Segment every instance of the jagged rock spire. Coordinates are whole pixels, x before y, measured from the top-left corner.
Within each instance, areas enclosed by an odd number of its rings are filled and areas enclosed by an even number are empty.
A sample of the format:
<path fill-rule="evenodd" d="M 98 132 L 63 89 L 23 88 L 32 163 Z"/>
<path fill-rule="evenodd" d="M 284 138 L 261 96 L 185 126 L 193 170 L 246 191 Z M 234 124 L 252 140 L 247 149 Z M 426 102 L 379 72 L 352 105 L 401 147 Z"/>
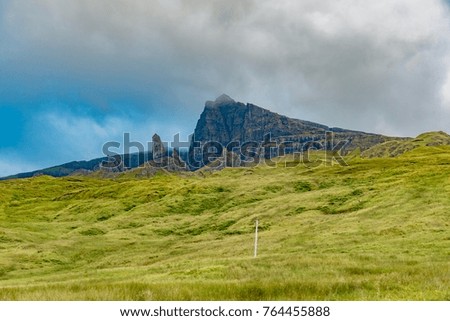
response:
<path fill-rule="evenodd" d="M 165 147 L 164 146 L 159 135 L 155 133 L 152 138 L 152 143 L 153 143 L 152 147 L 153 159 L 155 160 L 160 159 L 167 156 Z"/>

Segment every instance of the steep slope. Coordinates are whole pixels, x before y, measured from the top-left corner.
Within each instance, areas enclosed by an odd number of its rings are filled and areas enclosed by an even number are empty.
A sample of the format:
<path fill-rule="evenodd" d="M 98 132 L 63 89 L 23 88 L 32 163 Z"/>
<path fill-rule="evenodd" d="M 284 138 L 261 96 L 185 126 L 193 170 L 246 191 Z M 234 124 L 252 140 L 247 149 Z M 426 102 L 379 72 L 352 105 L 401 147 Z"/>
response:
<path fill-rule="evenodd" d="M 213 140 L 225 145 L 232 141 L 246 142 L 249 141 L 262 141 L 265 134 L 270 133 L 274 137 L 287 136 L 296 134 L 313 135 L 318 132 L 328 130 L 327 126 L 305 121 L 293 119 L 272 112 L 252 104 L 245 104 L 235 101 L 226 95 L 222 95 L 213 102 L 207 100 L 204 110 L 201 115 L 194 132 L 195 138 L 200 141 L 204 141 Z"/>
<path fill-rule="evenodd" d="M 242 144 L 246 142 L 256 142 L 260 143 L 264 141 L 265 135 L 270 134 L 273 140 L 279 143 L 292 142 L 294 149 L 301 149 L 304 144 L 311 141 L 318 142 L 330 149 L 341 141 L 349 142 L 341 152 L 345 154 L 356 149 L 363 151 L 375 145 L 395 139 L 400 141 L 404 138 L 395 138 L 374 134 L 326 126 L 321 124 L 287 117 L 249 103 L 245 104 L 235 101 L 227 95 L 222 95 L 214 101 L 207 101 L 198 121 L 194 133 L 194 137 L 201 145 L 207 142 L 214 141 L 226 146 L 233 141 Z M 48 175 L 56 177 L 67 176 L 76 173 L 83 174 L 100 170 L 102 162 L 107 162 L 107 158 L 100 158 L 89 161 L 77 161 L 27 173 L 22 173 L 2 179 L 25 178 L 41 175 Z M 115 170 L 121 171 L 138 167 L 143 165 L 152 158 L 152 153 L 146 153 L 123 155 L 124 163 Z M 325 142 L 326 131 L 334 132 L 334 142 Z M 191 169 L 198 169 L 203 163 L 197 167 L 189 163 Z M 186 160 L 187 156 L 184 151 L 180 156 Z M 192 149 L 189 155 L 193 156 Z M 179 166 L 175 166 L 171 169 L 175 169 Z"/>
<path fill-rule="evenodd" d="M 291 141 L 300 144 L 311 141 L 324 142 L 326 131 L 333 131 L 337 141 L 344 140 L 350 140 L 345 150 L 349 151 L 359 148 L 365 150 L 377 144 L 393 139 L 393 138 L 380 135 L 332 127 L 316 123 L 303 120 L 293 119 L 273 112 L 249 103 L 245 104 L 235 101 L 225 94 L 212 101 L 207 101 L 203 111 L 197 123 L 194 133 L 195 140 L 202 144 L 208 141 L 215 141 L 225 146 L 232 141 L 236 141 L 242 144 L 246 142 L 263 142 L 265 134 L 270 134 L 272 138 L 278 142 Z"/>

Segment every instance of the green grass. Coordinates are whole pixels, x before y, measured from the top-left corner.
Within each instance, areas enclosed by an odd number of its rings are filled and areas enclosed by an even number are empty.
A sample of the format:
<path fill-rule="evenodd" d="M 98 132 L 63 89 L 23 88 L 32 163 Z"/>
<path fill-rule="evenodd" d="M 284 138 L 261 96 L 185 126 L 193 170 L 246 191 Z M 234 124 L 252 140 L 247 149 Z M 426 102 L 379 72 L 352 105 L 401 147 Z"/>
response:
<path fill-rule="evenodd" d="M 379 157 L 394 157 L 398 156 L 422 146 L 431 146 L 450 145 L 450 135 L 444 132 L 441 131 L 437 132 L 428 132 L 417 136 L 416 138 L 412 139 L 411 138 L 399 140 L 390 140 L 386 142 L 376 145 L 368 149 L 361 153 L 361 156 L 370 158 Z"/>
<path fill-rule="evenodd" d="M 111 179 L 91 177 L 52 178 L 43 176 L 29 179 L 0 182 L 0 300 L 450 300 L 450 234 L 449 230 L 450 196 L 450 146 L 420 146 L 396 158 L 352 159 L 347 167 L 331 166 L 286 168 L 280 164 L 278 168 L 263 167 L 224 170 L 199 174 L 159 174 L 151 178 L 136 178 L 133 171 Z M 253 258 L 253 230 L 256 217 L 260 223 L 259 257 Z"/>

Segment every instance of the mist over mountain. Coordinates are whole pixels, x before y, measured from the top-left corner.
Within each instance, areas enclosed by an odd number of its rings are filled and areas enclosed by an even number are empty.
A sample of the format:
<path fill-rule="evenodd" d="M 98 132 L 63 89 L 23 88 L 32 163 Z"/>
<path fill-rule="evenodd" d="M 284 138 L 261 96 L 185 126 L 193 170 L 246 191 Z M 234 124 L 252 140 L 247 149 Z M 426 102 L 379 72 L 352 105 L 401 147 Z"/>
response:
<path fill-rule="evenodd" d="M 326 149 L 331 149 L 339 142 L 345 142 L 341 151 L 344 155 L 358 149 L 360 153 L 366 151 L 377 145 L 392 141 L 397 142 L 410 141 L 412 138 L 390 137 L 376 134 L 333 127 L 322 124 L 287 117 L 250 103 L 245 104 L 236 101 L 224 93 L 213 101 L 207 101 L 197 123 L 195 128 L 190 150 L 162 149 L 169 159 L 176 159 L 177 163 L 181 163 L 191 156 L 194 145 L 201 151 L 207 142 L 217 142 L 225 149 L 233 143 L 232 147 L 239 146 L 249 142 L 254 142 L 261 144 L 269 140 L 276 144 L 283 144 L 290 143 L 293 150 L 300 151 L 306 143 L 313 142 Z M 2 179 L 17 178 L 25 178 L 40 175 L 47 175 L 58 177 L 79 174 L 83 175 L 98 171 L 121 172 L 142 166 L 154 159 L 152 151 L 148 151 L 132 154 L 118 155 L 112 160 L 106 156 L 88 161 L 75 161 L 40 170 L 24 173 L 20 173 Z M 162 142 L 156 133 L 153 137 L 153 143 L 157 145 L 157 158 L 161 158 L 161 150 Z M 192 171 L 198 169 L 207 164 L 203 162 L 199 165 L 189 166 Z M 378 155 L 370 152 L 363 155 Z M 172 166 L 169 170 L 174 171 L 176 167 Z M 392 147 L 400 143 L 391 143 Z M 333 141 L 327 141 L 331 136 Z"/>
<path fill-rule="evenodd" d="M 336 140 L 347 140 L 346 150 L 350 151 L 358 148 L 365 150 L 377 144 L 393 139 L 392 137 L 333 127 L 304 120 L 295 119 L 275 113 L 250 103 L 237 102 L 227 95 L 223 94 L 214 101 L 207 101 L 198 121 L 194 133 L 194 139 L 202 144 L 209 141 L 215 141 L 225 146 L 232 142 L 238 142 L 242 144 L 248 142 L 262 142 L 266 140 L 268 135 L 277 143 L 288 142 L 300 144 L 310 141 L 323 142 L 327 132 L 333 132 Z"/>

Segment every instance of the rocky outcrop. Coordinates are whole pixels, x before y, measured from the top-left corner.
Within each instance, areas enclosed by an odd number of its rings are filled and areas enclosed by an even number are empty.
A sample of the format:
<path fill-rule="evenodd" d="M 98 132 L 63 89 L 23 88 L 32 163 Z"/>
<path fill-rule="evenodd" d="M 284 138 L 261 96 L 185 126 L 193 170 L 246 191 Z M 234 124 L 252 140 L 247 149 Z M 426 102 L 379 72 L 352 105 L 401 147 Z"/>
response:
<path fill-rule="evenodd" d="M 161 140 L 160 135 L 154 134 L 152 138 L 152 151 L 130 154 L 109 156 L 86 161 L 72 162 L 36 171 L 14 175 L 3 179 L 32 177 L 35 175 L 66 176 L 74 173 L 82 175 L 93 172 L 102 171 L 115 174 L 146 165 L 169 171 L 180 171 L 197 169 L 208 163 L 218 164 L 218 168 L 227 167 L 246 166 L 240 152 L 236 152 L 232 147 L 248 142 L 265 143 L 274 141 L 279 144 L 291 143 L 292 149 L 297 150 L 309 142 L 317 142 L 329 150 L 340 141 L 349 141 L 343 150 L 344 154 L 358 148 L 362 152 L 378 144 L 394 140 L 397 141 L 382 146 L 381 151 L 373 149 L 363 154 L 373 155 L 386 154 L 385 150 L 389 151 L 390 155 L 398 150 L 406 149 L 402 143 L 406 138 L 395 138 L 338 128 L 333 128 L 317 123 L 286 117 L 249 103 L 245 104 L 234 100 L 226 95 L 222 95 L 214 101 L 207 101 L 195 128 L 194 137 L 189 152 L 180 156 L 178 150 L 168 151 Z M 217 151 L 218 155 L 212 157 L 198 152 L 199 147 L 205 146 L 205 142 L 216 142 L 225 148 L 212 147 Z M 441 133 L 431 139 L 424 136 L 416 139 L 427 141 L 427 146 L 434 144 L 441 144 L 447 142 L 448 137 Z M 334 133 L 334 142 L 325 139 L 330 131 Z M 147 175 L 154 173 L 153 168 Z M 265 149 L 263 157 L 267 156 Z M 230 146 L 231 141 L 236 144 Z"/>
<path fill-rule="evenodd" d="M 219 97 L 214 101 L 207 101 L 194 132 L 194 139 L 201 145 L 209 141 L 214 141 L 226 146 L 231 142 L 238 142 L 242 144 L 246 142 L 264 142 L 269 134 L 273 140 L 279 143 L 288 141 L 300 145 L 310 141 L 317 141 L 325 144 L 326 132 L 334 132 L 334 140 L 348 140 L 349 142 L 346 147 L 346 151 L 350 151 L 360 147 L 361 151 L 391 139 L 385 136 L 361 132 L 338 128 L 331 128 L 325 125 L 303 120 L 290 118 L 270 111 L 250 103 L 245 104 L 234 100 L 225 94 Z"/>
<path fill-rule="evenodd" d="M 155 133 L 152 137 L 152 150 L 153 160 L 157 161 L 168 156 L 165 148 L 159 135 Z"/>
<path fill-rule="evenodd" d="M 163 143 L 159 135 L 155 133 L 152 138 L 152 159 L 147 163 L 154 168 L 158 168 L 166 170 L 170 172 L 184 171 L 188 170 L 187 166 L 181 158 L 177 150 L 173 149 L 171 153 L 168 152 Z"/>
<path fill-rule="evenodd" d="M 323 132 L 329 128 L 323 125 L 301 120 L 293 119 L 278 114 L 252 104 L 245 104 L 235 101 L 226 95 L 222 95 L 214 101 L 207 101 L 204 109 L 202 113 L 195 129 L 194 136 L 197 141 L 216 141 L 222 144 L 227 144 L 232 141 L 246 142 L 247 141 L 262 141 L 265 134 L 269 133 L 274 137 L 294 135 L 311 135 L 320 131 Z"/>

